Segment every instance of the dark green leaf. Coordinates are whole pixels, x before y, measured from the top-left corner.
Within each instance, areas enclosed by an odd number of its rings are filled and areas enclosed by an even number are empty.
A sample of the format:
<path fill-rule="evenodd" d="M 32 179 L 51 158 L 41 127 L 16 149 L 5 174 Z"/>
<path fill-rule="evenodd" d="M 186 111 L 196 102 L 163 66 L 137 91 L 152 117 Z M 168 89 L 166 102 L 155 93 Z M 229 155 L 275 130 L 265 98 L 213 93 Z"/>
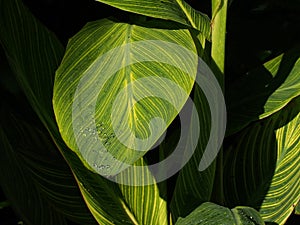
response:
<path fill-rule="evenodd" d="M 89 213 L 81 196 L 73 176 L 68 166 L 63 159 L 45 133 L 33 126 L 12 116 L 5 115 L 1 113 L 0 140 L 0 147 L 1 151 L 0 164 L 0 180 L 1 186 L 13 207 L 26 223 L 38 225 L 49 225 L 66 224 L 65 218 L 84 223 L 92 220 L 88 217 Z"/>
<path fill-rule="evenodd" d="M 33 16 L 24 6 L 19 0 L 0 0 L 0 42 L 4 49 L 11 67 L 21 87 L 28 98 L 31 104 L 43 122 L 55 126 L 51 118 L 53 114 L 53 111 L 51 103 L 53 90 L 53 85 L 55 72 L 63 56 L 64 49 L 60 42 L 55 37 L 52 32 L 48 31 L 40 22 L 36 20 Z"/>
<path fill-rule="evenodd" d="M 180 172 L 176 184 L 175 189 L 171 203 L 171 211 L 174 222 L 179 217 L 184 217 L 186 216 L 202 203 L 205 202 L 210 201 L 212 192 L 215 173 L 215 161 L 207 169 L 203 171 L 199 171 L 198 167 L 204 151 L 207 145 L 210 133 L 211 123 L 210 110 L 205 96 L 198 86 L 195 90 L 194 101 L 197 109 L 199 120 L 200 132 L 200 136 L 196 137 L 192 135 L 193 127 L 196 124 L 191 124 L 191 137 L 197 139 L 199 138 L 197 147 L 194 154 L 190 160 Z M 169 146 L 164 146 L 164 148 L 170 148 L 170 144 Z"/>
<path fill-rule="evenodd" d="M 230 135 L 240 130 L 253 121 L 265 118 L 276 112 L 285 106 L 294 98 L 300 95 L 300 61 L 299 57 L 300 53 L 300 48 L 296 48 L 291 51 L 277 57 L 266 63 L 261 67 L 249 72 L 243 77 L 234 83 L 228 85 L 226 94 L 228 111 L 228 121 L 227 134 Z"/>
<path fill-rule="evenodd" d="M 184 218 L 179 218 L 175 224 L 178 225 L 218 225 L 222 224 L 227 225 L 265 225 L 261 218 L 258 212 L 252 208 L 239 206 L 231 210 L 225 207 L 214 204 L 214 203 L 207 202 L 202 204 L 186 217 Z"/>
<path fill-rule="evenodd" d="M 283 224 L 292 212 L 295 204 L 297 203 L 300 197 L 299 187 L 300 183 L 300 159 L 299 155 L 300 143 L 300 131 L 299 127 L 300 121 L 300 97 L 293 100 L 283 109 L 269 117 L 263 120 L 256 122 L 238 134 L 233 142 L 225 152 L 225 179 L 224 177 L 225 197 L 227 202 L 230 206 L 239 205 L 248 205 L 258 210 L 265 222 L 275 222 L 279 224 Z"/>

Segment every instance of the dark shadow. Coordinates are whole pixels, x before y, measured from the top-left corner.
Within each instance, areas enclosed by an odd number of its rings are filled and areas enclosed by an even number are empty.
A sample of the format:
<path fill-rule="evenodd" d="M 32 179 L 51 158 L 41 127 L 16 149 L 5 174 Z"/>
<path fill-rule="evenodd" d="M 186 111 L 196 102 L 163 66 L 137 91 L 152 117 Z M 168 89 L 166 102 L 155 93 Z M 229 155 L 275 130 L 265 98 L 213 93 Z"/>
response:
<path fill-rule="evenodd" d="M 227 135 L 231 135 L 244 127 L 253 121 L 259 119 L 259 116 L 265 112 L 264 107 L 269 97 L 283 84 L 293 68 L 300 55 L 300 47 L 298 46 L 292 50 L 284 54 L 280 62 L 279 68 L 274 77 L 265 67 L 261 66 L 249 72 L 232 83 L 227 83 L 225 93 L 226 103 L 228 108 Z"/>
<path fill-rule="evenodd" d="M 225 148 L 224 167 L 224 188 L 225 186 L 224 193 L 227 206 L 231 208 L 241 205 L 249 206 L 259 210 L 269 189 L 276 170 L 276 163 L 279 156 L 277 154 L 278 150 L 278 146 L 275 133 L 276 130 L 284 126 L 294 119 L 298 115 L 300 108 L 300 96 L 292 101 L 282 110 L 265 119 L 252 123 L 240 132 L 226 139 L 224 147 Z M 274 210 L 278 210 L 279 208 L 274 208 Z M 277 224 L 275 223 L 266 223 L 269 224 Z"/>

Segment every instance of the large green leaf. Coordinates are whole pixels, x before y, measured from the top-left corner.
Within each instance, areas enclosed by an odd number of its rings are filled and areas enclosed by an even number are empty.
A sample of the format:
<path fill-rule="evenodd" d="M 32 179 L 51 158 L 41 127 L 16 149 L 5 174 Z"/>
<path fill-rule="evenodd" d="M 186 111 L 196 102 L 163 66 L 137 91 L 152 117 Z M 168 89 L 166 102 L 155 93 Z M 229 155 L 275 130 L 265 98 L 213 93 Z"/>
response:
<path fill-rule="evenodd" d="M 126 201 L 118 185 L 90 171 L 84 166 L 75 153 L 68 149 L 61 137 L 55 122 L 54 116 L 51 103 L 54 72 L 63 53 L 61 46 L 55 37 L 51 34 L 48 36 L 49 31 L 37 21 L 23 5 L 20 1 L 1 0 L 0 14 L 1 18 L 0 22 L 1 32 L 0 37 L 1 43 L 5 48 L 10 63 L 21 86 L 27 95 L 29 101 L 50 133 L 55 143 L 71 168 L 80 189 L 82 195 L 87 205 L 99 224 L 136 224 L 141 223 L 136 217 L 143 212 L 138 210 L 146 210 L 143 206 L 143 198 L 135 198 L 138 190 L 133 187 L 129 195 L 125 193 Z M 157 220 L 158 213 L 163 210 L 164 201 L 160 199 L 160 194 L 157 188 L 153 185 L 145 188 L 144 195 L 144 199 L 152 199 L 152 205 L 148 204 L 149 217 L 144 219 L 159 221 L 163 224 L 165 223 L 164 214 Z M 83 224 L 93 224 L 95 219 L 88 219 L 88 222 L 83 222 Z M 130 207 L 129 203 L 136 199 L 135 206 Z M 125 187 L 122 187 L 122 191 L 127 191 Z M 87 218 L 91 215 L 88 213 L 85 218 Z M 82 214 L 86 211 L 81 210 Z M 12 40 L 11 36 L 15 37 Z M 28 53 L 29 49 L 31 53 Z"/>
<path fill-rule="evenodd" d="M 157 21 L 151 21 L 143 26 L 121 23 L 105 19 L 90 23 L 86 26 L 69 42 L 65 56 L 56 74 L 53 102 L 57 121 L 62 136 L 69 147 L 78 155 L 88 168 L 103 175 L 115 175 L 140 158 L 152 147 L 181 109 L 186 101 L 192 88 L 197 68 L 198 59 L 193 39 L 187 29 L 181 28 L 176 24 Z M 192 55 L 185 54 L 182 48 L 187 49 Z"/>
<path fill-rule="evenodd" d="M 44 132 L 33 126 L 4 112 L 1 112 L 0 137 L 0 147 L 1 151 L 0 166 L 0 182 L 1 186 L 13 207 L 25 222 L 29 224 L 42 225 L 42 224 L 49 225 L 66 224 L 66 218 L 85 224 L 92 221 L 92 217 L 89 213 L 79 191 L 75 180 L 72 173 L 60 154 L 57 152 L 55 147 Z M 7 111 L 9 108 L 2 105 Z"/>
<path fill-rule="evenodd" d="M 182 24 L 187 25 L 201 32 L 201 33 L 206 39 L 210 40 L 210 20 L 208 16 L 195 10 L 184 1 L 182 0 L 134 0 L 136 1 L 128 0 L 121 0 L 123 1 L 115 0 L 96 0 L 98 1 L 112 6 L 126 11 L 135 13 L 147 16 L 161 19 L 174 21 Z"/>
<path fill-rule="evenodd" d="M 265 225 L 262 219 L 257 211 L 249 207 L 242 207 L 240 206 L 230 210 L 229 208 L 223 207 L 210 202 L 205 202 L 198 207 L 191 213 L 187 217 L 183 218 L 179 218 L 175 225 L 217 225 L 221 224 L 230 225 L 244 225 L 248 224 L 257 225 Z"/>
<path fill-rule="evenodd" d="M 263 219 L 268 222 L 275 222 L 279 224 L 283 224 L 291 213 L 300 197 L 300 151 L 300 131 L 299 127 L 300 121 L 300 97 L 292 101 L 283 109 L 269 117 L 253 124 L 238 134 L 230 147 L 225 152 L 226 157 L 225 166 L 225 197 L 227 202 L 230 206 L 239 205 L 247 205 L 256 208 L 261 214 Z"/>
<path fill-rule="evenodd" d="M 253 121 L 267 117 L 281 109 L 289 103 L 294 98 L 300 95 L 300 61 L 299 56 L 300 52 L 300 48 L 296 48 L 291 51 L 281 55 L 273 59 L 266 63 L 261 67 L 249 72 L 243 77 L 234 83 L 228 85 L 226 94 L 228 110 L 228 127 L 227 131 L 228 135 L 235 133 L 243 128 Z"/>

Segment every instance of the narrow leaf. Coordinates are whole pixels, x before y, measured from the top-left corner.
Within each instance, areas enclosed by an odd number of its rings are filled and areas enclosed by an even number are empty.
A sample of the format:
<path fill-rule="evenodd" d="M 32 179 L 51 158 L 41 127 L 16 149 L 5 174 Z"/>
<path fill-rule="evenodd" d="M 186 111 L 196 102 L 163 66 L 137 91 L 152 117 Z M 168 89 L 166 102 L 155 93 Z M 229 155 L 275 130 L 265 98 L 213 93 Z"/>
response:
<path fill-rule="evenodd" d="M 0 42 L 4 49 L 11 67 L 20 85 L 31 104 L 39 116 L 43 123 L 47 122 L 49 124 L 54 122 L 50 120 L 49 114 L 52 118 L 53 112 L 51 104 L 53 86 L 55 71 L 59 64 L 63 55 L 64 49 L 60 42 L 57 40 L 53 33 L 48 30 L 38 21 L 34 17 L 24 6 L 20 0 L 0 0 Z"/>
<path fill-rule="evenodd" d="M 173 221 L 176 221 L 178 217 L 185 217 L 201 204 L 204 202 L 210 201 L 213 188 L 214 177 L 215 169 L 215 161 L 206 170 L 202 171 L 198 171 L 199 164 L 202 157 L 208 141 L 210 133 L 211 125 L 210 109 L 204 94 L 199 87 L 195 87 L 194 102 L 197 109 L 199 120 L 200 137 L 193 135 L 193 132 L 195 124 L 191 124 L 191 133 L 190 137 L 198 140 L 198 144 L 192 157 L 188 163 L 181 170 L 177 179 L 175 188 L 170 207 L 173 219 Z M 190 143 L 188 143 L 187 148 L 191 148 Z M 164 147 L 166 148 L 170 148 L 170 145 Z M 189 139 L 188 141 L 190 142 L 193 140 Z"/>
<path fill-rule="evenodd" d="M 89 222 L 91 218 L 87 217 L 88 213 L 73 176 L 69 168 L 64 161 L 61 156 L 57 153 L 55 148 L 44 133 L 35 127 L 11 116 L 4 116 L 2 112 L 1 118 L 0 137 L 1 141 L 0 180 L 1 186 L 11 203 L 13 207 L 26 223 L 40 225 L 47 225 L 66 224 L 66 218 L 84 223 Z"/>
<path fill-rule="evenodd" d="M 174 21 L 182 24 L 187 25 L 201 32 L 206 39 L 210 40 L 210 20 L 208 16 L 195 10 L 184 1 L 182 0 L 137 0 L 139 1 L 125 0 L 120 1 L 118 0 L 96 0 L 98 1 L 112 6 L 126 11 L 135 13 L 147 16 L 161 19 Z"/>
<path fill-rule="evenodd" d="M 227 134 L 230 135 L 240 130 L 252 122 L 256 120 L 265 118 L 280 110 L 290 102 L 294 98 L 300 95 L 300 61 L 299 57 L 300 51 L 299 47 L 283 54 L 273 59 L 266 63 L 261 67 L 249 72 L 243 77 L 234 83 L 228 85 L 226 94 L 228 110 L 228 125 Z"/>
<path fill-rule="evenodd" d="M 140 174 L 136 171 L 135 175 L 133 179 L 137 181 L 137 179 L 142 180 L 146 183 L 155 183 L 150 185 L 137 186 L 133 180 L 132 185 L 119 185 L 121 191 L 123 195 L 125 200 L 129 206 L 131 210 L 135 216 L 138 223 L 139 224 L 147 225 L 150 224 L 168 225 L 168 218 L 167 205 L 166 198 L 167 198 L 165 189 L 159 188 L 161 186 L 157 185 L 151 172 L 147 167 L 147 165 L 143 159 L 141 159 L 135 163 L 134 166 L 143 166 L 143 170 Z M 118 181 L 121 183 L 123 179 L 127 179 L 131 175 L 125 171 Z"/>

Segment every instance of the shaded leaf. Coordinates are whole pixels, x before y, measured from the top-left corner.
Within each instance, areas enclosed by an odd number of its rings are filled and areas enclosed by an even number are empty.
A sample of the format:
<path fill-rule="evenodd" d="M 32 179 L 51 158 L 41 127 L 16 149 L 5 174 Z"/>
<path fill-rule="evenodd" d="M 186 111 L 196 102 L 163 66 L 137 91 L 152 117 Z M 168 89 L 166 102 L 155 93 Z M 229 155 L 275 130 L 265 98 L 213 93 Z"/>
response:
<path fill-rule="evenodd" d="M 279 224 L 283 224 L 292 212 L 300 196 L 299 188 L 300 182 L 300 132 L 299 128 L 300 120 L 300 97 L 292 101 L 283 109 L 269 117 L 253 124 L 238 134 L 230 147 L 225 152 L 225 197 L 227 202 L 230 206 L 239 205 L 247 205 L 257 209 L 265 222 L 275 222 Z"/>
<path fill-rule="evenodd" d="M 180 172 L 176 182 L 175 188 L 170 207 L 173 219 L 173 221 L 176 221 L 178 217 L 185 217 L 201 204 L 201 203 L 206 202 L 211 200 L 211 196 L 213 188 L 214 179 L 215 173 L 215 161 L 205 170 L 200 172 L 198 168 L 201 159 L 209 138 L 210 133 L 211 123 L 210 109 L 204 94 L 199 87 L 195 87 L 194 102 L 198 112 L 199 122 L 200 136 L 196 138 L 193 134 L 194 127 L 196 124 L 191 123 L 191 134 L 190 138 L 193 138 L 198 139 L 198 143 L 194 153 L 190 160 L 183 168 Z M 192 139 L 189 139 L 187 146 L 190 147 Z M 165 148 L 170 148 L 170 144 L 169 146 L 165 146 Z"/>
<path fill-rule="evenodd" d="M 0 145 L 1 149 L 0 172 L 0 180 L 1 186 L 6 195 L 9 199 L 13 207 L 26 223 L 39 225 L 48 224 L 54 225 L 61 224 L 66 224 L 66 218 L 84 223 L 91 221 L 88 215 L 88 211 L 81 196 L 71 171 L 48 138 L 44 133 L 35 127 L 27 123 L 12 116 L 4 115 L 2 112 L 1 119 L 0 136 L 1 140 Z"/>
<path fill-rule="evenodd" d="M 257 211 L 249 207 L 244 207 L 240 206 L 235 208 L 231 210 L 225 207 L 217 205 L 210 202 L 206 202 L 202 204 L 186 217 L 184 218 L 179 218 L 175 224 L 178 225 L 217 225 L 222 224 L 241 225 L 248 224 L 259 225 L 263 225 L 264 223 L 261 218 Z"/>
<path fill-rule="evenodd" d="M 53 33 L 49 31 L 38 21 L 32 15 L 23 5 L 19 0 L 0 0 L 0 41 L 6 53 L 11 68 L 16 75 L 18 82 L 42 121 L 54 126 L 53 123 L 48 115 L 53 115 L 53 111 L 51 103 L 53 89 L 53 85 L 55 72 L 63 56 L 64 49 L 60 42 L 57 40 Z"/>
<path fill-rule="evenodd" d="M 228 85 L 226 94 L 228 110 L 228 121 L 227 134 L 230 135 L 240 130 L 253 121 L 267 117 L 281 109 L 285 106 L 294 98 L 300 95 L 300 61 L 299 56 L 300 52 L 300 48 L 296 48 L 291 51 L 277 57 L 264 64 L 264 66 L 251 71 L 234 83 Z"/>

